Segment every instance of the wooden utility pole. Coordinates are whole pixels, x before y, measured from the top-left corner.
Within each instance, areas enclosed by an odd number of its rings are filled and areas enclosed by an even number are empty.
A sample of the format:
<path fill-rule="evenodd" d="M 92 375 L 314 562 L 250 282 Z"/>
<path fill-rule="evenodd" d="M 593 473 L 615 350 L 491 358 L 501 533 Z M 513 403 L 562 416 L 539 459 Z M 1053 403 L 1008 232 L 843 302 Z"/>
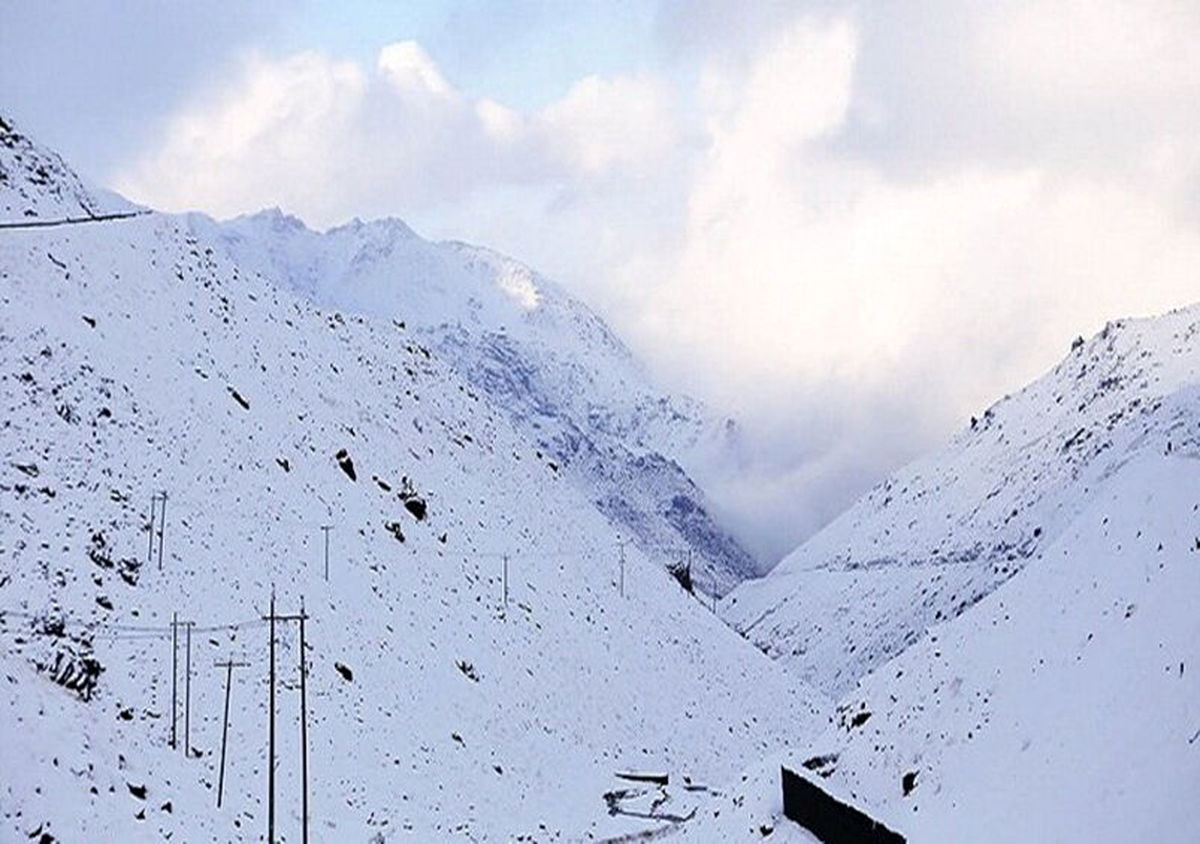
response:
<path fill-rule="evenodd" d="M 226 669 L 226 678 L 224 712 L 217 802 L 217 808 L 221 808 L 223 795 L 223 785 L 225 772 L 227 740 L 230 705 L 232 673 L 233 668 L 250 666 L 248 662 L 237 662 L 231 660 L 224 662 L 213 663 L 215 667 Z"/>
<path fill-rule="evenodd" d="M 194 622 L 189 621 L 179 623 L 185 627 L 186 650 L 185 667 L 185 714 L 184 751 L 185 757 L 190 757 L 190 684 L 191 674 L 190 669 L 191 643 L 191 632 Z"/>
<path fill-rule="evenodd" d="M 171 625 L 172 633 L 172 708 L 171 731 L 171 746 L 173 750 L 177 745 L 176 735 L 177 715 L 177 632 L 178 626 L 177 613 L 173 613 Z"/>
<path fill-rule="evenodd" d="M 161 491 L 161 511 L 159 523 L 158 568 L 162 569 L 163 554 L 164 536 L 165 530 L 167 494 L 166 490 Z"/>
<path fill-rule="evenodd" d="M 324 533 L 324 578 L 328 583 L 329 577 L 329 535 L 334 525 L 322 525 L 321 528 Z"/>
<path fill-rule="evenodd" d="M 152 493 L 150 516 L 149 539 L 147 559 L 147 566 L 153 561 L 153 551 L 155 522 L 155 516 L 157 508 L 158 497 L 158 493 Z"/>
<path fill-rule="evenodd" d="M 301 720 L 302 796 L 302 844 L 308 844 L 308 823 L 309 819 L 308 800 L 308 756 L 306 690 L 306 676 L 305 623 L 307 616 L 305 611 L 303 598 L 301 598 L 301 609 L 299 614 L 300 674 Z"/>
<path fill-rule="evenodd" d="M 276 622 L 274 588 L 272 587 L 270 603 L 269 626 L 269 742 L 268 775 L 268 831 L 267 844 L 274 844 L 275 782 L 275 620 Z"/>
<path fill-rule="evenodd" d="M 280 621 L 298 621 L 300 625 L 301 721 L 302 755 L 302 812 L 303 842 L 307 844 L 308 838 L 307 740 L 305 622 L 308 617 L 301 603 L 301 613 L 281 615 L 275 612 L 274 592 L 271 593 L 270 616 L 264 617 L 270 621 L 270 695 L 269 718 L 268 837 L 268 844 L 274 844 L 274 818 L 275 796 L 274 778 L 275 756 L 275 622 Z"/>
<path fill-rule="evenodd" d="M 302 601 L 300 613 L 275 616 L 278 621 L 299 621 L 300 637 L 300 661 L 301 729 L 302 796 L 302 844 L 307 844 L 308 838 L 307 735 L 306 688 L 305 622 L 307 618 Z"/>

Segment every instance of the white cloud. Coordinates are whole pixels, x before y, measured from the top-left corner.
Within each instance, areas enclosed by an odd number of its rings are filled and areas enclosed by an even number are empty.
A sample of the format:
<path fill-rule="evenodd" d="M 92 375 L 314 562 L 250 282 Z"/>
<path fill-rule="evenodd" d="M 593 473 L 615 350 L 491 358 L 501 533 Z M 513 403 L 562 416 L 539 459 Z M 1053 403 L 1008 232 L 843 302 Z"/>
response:
<path fill-rule="evenodd" d="M 538 116 L 539 124 L 563 161 L 572 169 L 588 174 L 600 173 L 622 165 L 634 167 L 659 161 L 671 152 L 678 140 L 668 92 L 652 78 L 628 76 L 607 79 L 592 75 L 580 80 L 558 101 L 545 108 Z"/>
<path fill-rule="evenodd" d="M 693 73 L 585 76 L 544 109 L 526 113 L 460 92 L 418 44 L 387 46 L 372 69 L 311 52 L 279 60 L 251 58 L 234 84 L 176 114 L 159 146 L 123 172 L 117 187 L 150 204 L 231 214 L 277 203 L 320 225 L 356 215 L 401 214 L 425 230 L 489 243 L 561 276 L 589 294 L 657 369 L 746 420 L 748 447 L 738 463 L 708 467 L 725 493 L 721 503 L 764 555 L 775 555 L 833 514 L 885 469 L 936 443 L 954 425 L 1055 362 L 1072 338 L 1118 316 L 1159 311 L 1200 298 L 1200 115 L 1199 10 L 1185 2 L 958 2 L 927 0 L 910 8 L 821 2 L 818 15 L 775 1 L 759 15 L 742 15 L 744 3 L 710 0 L 676 9 L 692 28 L 671 47 L 675 61 L 694 62 Z"/>
<path fill-rule="evenodd" d="M 424 96 L 453 100 L 457 98 L 457 94 L 446 80 L 432 59 L 420 45 L 413 41 L 404 41 L 385 46 L 379 53 L 377 65 L 379 73 L 402 95 L 413 96 Z"/>
<path fill-rule="evenodd" d="M 213 96 L 190 104 L 171 119 L 157 147 L 115 176 L 116 187 L 131 197 L 165 209 L 200 208 L 222 216 L 278 204 L 317 224 L 331 224 L 353 216 L 416 212 L 498 185 L 562 182 L 607 175 L 617 171 L 644 171 L 671 150 L 674 134 L 668 98 L 655 81 L 644 77 L 587 78 L 574 85 L 562 99 L 533 114 L 522 114 L 488 98 L 471 99 L 452 86 L 422 46 L 408 40 L 383 47 L 372 72 L 351 61 L 337 61 L 319 52 L 307 52 L 276 60 L 251 55 L 235 83 Z"/>
<path fill-rule="evenodd" d="M 988 83 L 1014 100 L 1030 100 L 1075 110 L 1081 106 L 1109 110 L 1125 106 L 1141 107 L 1193 88 L 1200 80 L 1200 63 L 1196 62 L 1194 37 L 1200 25 L 1200 7 L 1193 2 L 1130 0 L 1067 0 L 1051 3 L 1005 3 L 983 16 L 975 42 L 978 68 Z"/>
<path fill-rule="evenodd" d="M 1007 40 L 1008 57 L 992 44 L 965 64 L 987 67 L 986 80 L 954 80 L 992 99 L 960 104 L 956 120 L 971 121 L 974 111 L 1004 104 L 1010 125 L 1058 131 L 1021 155 L 988 155 L 969 149 L 912 179 L 867 156 L 838 149 L 855 109 L 856 71 L 864 46 L 854 19 L 801 18 L 789 28 L 758 40 L 749 61 L 721 64 L 706 79 L 710 144 L 688 188 L 686 237 L 670 257 L 656 259 L 660 274 L 652 286 L 643 284 L 646 258 L 633 263 L 622 281 L 643 291 L 631 322 L 638 342 L 672 375 L 743 416 L 752 441 L 746 464 L 711 468 L 711 477 L 735 499 L 731 514 L 766 555 L 777 553 L 844 507 L 882 469 L 933 445 L 953 426 L 1054 363 L 1075 334 L 1097 330 L 1108 318 L 1161 311 L 1200 298 L 1200 234 L 1162 188 L 1187 184 L 1190 173 L 1177 167 L 1196 153 L 1197 141 L 1169 131 L 1191 119 L 1191 86 L 1126 90 L 1120 100 L 1152 122 L 1137 137 L 1084 134 L 1069 119 L 1041 120 L 1048 101 L 1062 109 L 1081 98 L 1082 121 L 1093 121 L 1096 97 L 1039 91 L 1055 77 L 1053 62 L 1035 73 L 1024 64 L 1008 73 L 1000 62 L 1022 63 L 1047 35 L 1037 30 L 1026 44 Z M 1091 29 L 1069 55 L 1101 63 L 1096 79 L 1109 80 L 1105 38 Z M 1147 178 L 1137 159 L 1120 168 L 1112 160 L 1166 143 L 1160 178 Z M 1085 136 L 1088 162 L 1043 154 L 1046 146 L 1082 144 Z"/>

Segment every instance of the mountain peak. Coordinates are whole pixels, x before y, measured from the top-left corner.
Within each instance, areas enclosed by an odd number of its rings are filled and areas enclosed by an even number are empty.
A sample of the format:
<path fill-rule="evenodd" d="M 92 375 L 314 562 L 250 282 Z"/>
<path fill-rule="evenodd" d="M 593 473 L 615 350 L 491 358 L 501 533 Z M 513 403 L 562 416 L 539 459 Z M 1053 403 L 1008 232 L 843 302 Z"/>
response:
<path fill-rule="evenodd" d="M 326 233 L 331 234 L 342 232 L 353 232 L 369 236 L 384 237 L 391 239 L 415 239 L 419 237 L 413 229 L 399 217 L 388 216 L 366 220 L 356 217 L 345 223 L 328 229 Z"/>
<path fill-rule="evenodd" d="M 246 220 L 268 225 L 277 231 L 297 230 L 302 231 L 310 231 L 306 223 L 297 216 L 285 212 L 278 206 L 273 206 L 254 213 L 238 216 L 235 220 Z"/>

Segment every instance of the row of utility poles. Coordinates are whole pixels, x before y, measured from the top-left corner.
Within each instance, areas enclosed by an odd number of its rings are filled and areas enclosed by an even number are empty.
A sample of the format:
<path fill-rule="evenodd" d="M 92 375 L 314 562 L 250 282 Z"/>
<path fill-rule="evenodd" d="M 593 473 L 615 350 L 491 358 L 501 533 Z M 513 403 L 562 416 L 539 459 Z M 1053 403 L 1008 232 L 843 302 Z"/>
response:
<path fill-rule="evenodd" d="M 306 622 L 308 618 L 302 598 L 299 614 L 278 614 L 275 610 L 275 595 L 272 587 L 269 615 L 261 617 L 268 622 L 269 635 L 268 836 L 268 844 L 275 843 L 275 821 L 276 622 L 299 622 L 301 735 L 302 819 L 302 841 L 307 844 L 309 837 L 308 777 Z M 171 624 L 172 689 L 170 746 L 174 749 L 179 746 L 178 726 L 179 716 L 179 630 L 184 630 L 183 753 L 190 757 L 191 672 L 191 634 L 196 622 L 181 619 L 173 612 Z M 162 570 L 168 492 L 163 490 L 151 495 L 147 564 L 153 563 L 157 552 L 158 569 Z M 229 660 L 215 662 L 213 667 L 226 669 L 222 735 L 217 797 L 217 808 L 222 806 L 228 746 L 228 727 L 234 668 L 249 667 L 250 662 Z M 324 535 L 323 571 L 325 580 L 329 581 L 330 535 L 333 525 L 320 525 Z"/>
<path fill-rule="evenodd" d="M 157 512 L 158 536 L 158 560 L 160 571 L 162 566 L 163 540 L 167 494 L 165 490 L 152 496 L 150 523 L 150 542 L 148 554 L 148 561 L 152 559 L 155 546 L 155 529 Z M 323 533 L 323 574 L 325 581 L 329 582 L 330 566 L 330 533 L 335 526 L 330 524 L 321 524 L 320 529 Z M 618 590 L 621 597 L 625 597 L 626 539 L 618 539 L 619 561 Z M 503 553 L 502 584 L 502 615 L 507 616 L 509 594 L 508 581 L 509 555 Z M 716 614 L 718 598 L 714 579 L 710 586 L 711 609 Z M 687 567 L 690 572 L 692 561 L 692 549 L 687 549 Z"/>
<path fill-rule="evenodd" d="M 149 520 L 147 564 L 154 563 L 156 548 L 158 569 L 162 571 L 163 565 L 164 541 L 166 517 L 166 507 L 168 496 L 166 489 L 152 494 Z M 320 527 L 324 534 L 324 578 L 328 583 L 329 577 L 330 549 L 330 532 L 335 526 L 323 523 Z"/>
<path fill-rule="evenodd" d="M 308 618 L 302 598 L 299 613 L 286 614 L 276 613 L 275 594 L 272 588 L 269 613 L 260 618 L 268 623 L 269 636 L 268 729 L 268 844 L 275 844 L 276 766 L 276 665 L 277 623 L 299 622 L 299 655 L 301 734 L 302 826 L 302 843 L 307 844 L 309 838 L 307 693 L 306 622 Z M 180 620 L 177 613 L 173 613 L 171 623 L 172 677 L 171 731 L 170 744 L 173 749 L 179 746 L 178 734 L 179 706 L 178 696 L 179 630 L 184 630 L 184 681 L 182 746 L 185 757 L 191 757 L 190 733 L 191 633 L 196 622 Z M 216 806 L 222 807 L 228 752 L 228 736 L 233 669 L 250 666 L 250 662 L 229 660 L 215 662 L 213 667 L 225 669 L 225 685 L 221 748 Z"/>
<path fill-rule="evenodd" d="M 500 618 L 507 617 L 509 601 L 509 570 L 512 557 L 509 553 L 487 552 L 483 556 L 499 557 L 502 562 Z M 626 562 L 626 546 L 629 540 L 620 537 L 617 541 L 618 551 L 618 576 L 615 584 L 622 599 L 626 596 L 625 580 Z M 710 591 L 707 596 L 711 603 L 710 607 L 713 614 L 717 613 L 718 598 L 715 575 L 709 580 Z M 661 549 L 680 556 L 686 559 L 686 569 L 690 572 L 692 567 L 693 553 L 692 549 Z M 703 605 L 709 606 L 705 601 L 705 596 L 703 592 L 694 593 Z"/>
<path fill-rule="evenodd" d="M 275 588 L 271 587 L 270 613 L 262 617 L 269 629 L 268 716 L 268 824 L 266 843 L 275 844 L 276 690 L 276 623 L 297 622 L 300 628 L 300 754 L 302 843 L 308 844 L 308 739 L 307 662 L 305 626 L 308 616 L 301 597 L 299 613 L 277 613 L 275 607 Z M 193 621 L 181 621 L 177 613 L 173 613 L 170 628 L 172 643 L 172 691 L 170 695 L 170 747 L 178 747 L 179 694 L 179 629 L 184 630 L 184 756 L 191 756 L 192 642 Z M 214 664 L 214 668 L 224 669 L 224 708 L 221 732 L 221 762 L 217 782 L 217 808 L 221 808 L 224 796 L 224 777 L 228 755 L 229 704 L 233 691 L 233 669 L 249 667 L 250 663 L 228 659 Z M 146 562 L 151 562 L 157 549 L 158 567 L 161 571 L 167 518 L 167 491 L 163 489 L 150 497 L 150 536 Z M 625 598 L 625 540 L 618 539 L 618 593 Z M 508 615 L 509 599 L 509 554 L 503 553 L 502 594 L 504 616 Z M 329 581 L 329 548 L 332 525 L 319 525 L 324 537 L 324 580 Z M 712 591 L 713 613 L 718 600 L 714 581 Z M 689 548 L 687 568 L 691 569 L 691 552 Z"/>

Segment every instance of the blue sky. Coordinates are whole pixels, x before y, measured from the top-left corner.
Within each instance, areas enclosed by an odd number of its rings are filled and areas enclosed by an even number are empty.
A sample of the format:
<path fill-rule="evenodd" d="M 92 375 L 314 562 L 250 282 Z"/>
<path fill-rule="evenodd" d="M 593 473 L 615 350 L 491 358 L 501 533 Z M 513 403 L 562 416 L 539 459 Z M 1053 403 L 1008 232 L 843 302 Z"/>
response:
<path fill-rule="evenodd" d="M 275 50 L 290 51 L 315 47 L 365 62 L 372 61 L 381 47 L 394 41 L 412 39 L 422 44 L 459 89 L 476 96 L 488 96 L 520 109 L 536 109 L 562 96 L 574 81 L 591 73 L 612 74 L 645 68 L 656 64 L 654 33 L 656 10 L 655 3 L 611 0 L 575 4 L 534 0 L 500 3 L 477 0 L 419 0 L 408 2 L 313 0 L 302 13 L 285 20 L 282 32 L 272 41 Z"/>
<path fill-rule="evenodd" d="M 1108 319 L 1159 311 L 1200 300 L 1200 61 L 1200 6 L 1191 0 L 914 0 L 902 4 L 827 0 L 643 0 L 639 2 L 409 2 L 266 0 L 254 3 L 66 0 L 52 4 L 0 0 L 0 108 L 96 181 L 158 208 L 228 216 L 277 205 L 320 228 L 356 217 L 400 216 L 426 236 L 472 240 L 514 255 L 566 284 L 600 311 L 666 385 L 696 394 L 744 423 L 748 455 L 721 489 L 764 557 L 781 553 L 898 463 L 940 443 L 959 424 L 1055 363 L 1075 336 L 1099 330 Z"/>

